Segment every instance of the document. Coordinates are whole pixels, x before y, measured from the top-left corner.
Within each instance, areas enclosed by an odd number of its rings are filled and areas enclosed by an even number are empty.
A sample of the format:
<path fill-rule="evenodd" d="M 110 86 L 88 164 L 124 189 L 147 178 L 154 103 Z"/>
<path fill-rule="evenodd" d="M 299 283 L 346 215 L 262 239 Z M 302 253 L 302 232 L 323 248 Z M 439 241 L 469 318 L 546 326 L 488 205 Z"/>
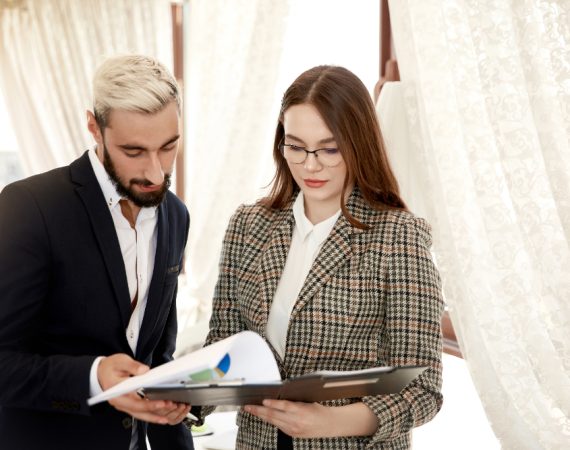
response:
<path fill-rule="evenodd" d="M 281 381 L 277 364 L 269 346 L 262 337 L 251 331 L 244 331 L 157 367 L 142 375 L 132 377 L 89 399 L 88 404 L 93 405 L 127 393 L 136 391 L 150 399 L 160 399 L 199 405 L 231 405 L 260 404 L 263 399 L 270 398 L 310 402 L 383 394 L 398 393 L 427 367 L 379 367 L 353 371 L 320 371 Z"/>

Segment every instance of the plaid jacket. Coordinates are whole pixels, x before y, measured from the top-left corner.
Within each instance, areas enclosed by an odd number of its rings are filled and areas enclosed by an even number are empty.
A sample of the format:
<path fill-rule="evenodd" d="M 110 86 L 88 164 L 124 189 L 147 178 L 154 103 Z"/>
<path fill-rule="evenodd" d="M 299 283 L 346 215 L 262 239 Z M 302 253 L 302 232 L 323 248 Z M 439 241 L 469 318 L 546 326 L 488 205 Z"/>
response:
<path fill-rule="evenodd" d="M 381 366 L 426 365 L 430 368 L 399 394 L 323 402 L 328 405 L 342 405 L 362 400 L 378 417 L 378 430 L 373 436 L 318 439 L 294 439 L 294 449 L 408 449 L 410 445 L 410 430 L 430 420 L 441 407 L 441 356 L 442 346 L 440 324 L 443 307 L 439 276 L 429 253 L 431 241 L 429 224 L 404 211 L 377 211 L 368 206 L 356 188 L 346 206 L 353 216 L 371 227 L 368 231 L 355 228 L 341 214 L 312 266 L 293 309 L 290 319 L 284 361 L 274 352 L 283 378 L 318 370 L 352 370 Z M 232 217 L 224 239 L 219 277 L 214 296 L 208 344 L 247 329 L 252 330 L 265 337 L 270 306 L 284 267 L 292 236 L 294 221 L 292 205 L 282 210 L 271 210 L 259 204 L 241 206 Z M 276 447 L 277 429 L 249 414 L 239 411 L 237 449 L 271 449 Z"/>

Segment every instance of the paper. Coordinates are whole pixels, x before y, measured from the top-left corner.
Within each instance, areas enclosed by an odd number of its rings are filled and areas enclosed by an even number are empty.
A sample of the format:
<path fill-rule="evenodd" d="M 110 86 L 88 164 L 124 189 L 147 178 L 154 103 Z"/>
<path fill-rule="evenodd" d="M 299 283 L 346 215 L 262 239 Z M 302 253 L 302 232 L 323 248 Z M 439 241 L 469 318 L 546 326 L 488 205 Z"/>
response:
<path fill-rule="evenodd" d="M 251 331 L 243 331 L 199 350 L 157 367 L 142 375 L 132 377 L 87 400 L 90 406 L 103 402 L 127 393 L 137 391 L 142 388 L 153 386 L 167 385 L 183 385 L 189 382 L 196 382 L 214 380 L 228 380 L 243 379 L 250 383 L 277 381 L 281 380 L 277 364 L 269 347 L 262 337 Z"/>

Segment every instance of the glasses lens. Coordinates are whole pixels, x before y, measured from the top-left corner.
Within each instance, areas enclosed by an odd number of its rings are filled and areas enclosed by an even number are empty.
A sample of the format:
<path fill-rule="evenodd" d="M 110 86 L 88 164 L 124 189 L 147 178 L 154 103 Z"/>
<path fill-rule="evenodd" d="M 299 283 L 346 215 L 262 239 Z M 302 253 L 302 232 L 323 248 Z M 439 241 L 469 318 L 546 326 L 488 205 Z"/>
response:
<path fill-rule="evenodd" d="M 325 166 L 336 166 L 343 160 L 340 151 L 336 148 L 323 148 L 317 150 L 313 153 L 316 157 L 319 163 Z M 291 163 L 296 164 L 300 164 L 304 162 L 308 156 L 308 154 L 303 147 L 289 144 L 281 144 L 281 148 L 284 158 Z"/>
<path fill-rule="evenodd" d="M 341 162 L 342 158 L 340 151 L 336 148 L 324 148 L 317 151 L 318 158 L 319 162 L 326 166 L 336 166 Z"/>
<path fill-rule="evenodd" d="M 304 162 L 306 157 L 306 153 L 303 147 L 292 145 L 282 145 L 283 153 L 286 160 L 292 163 L 297 164 Z"/>

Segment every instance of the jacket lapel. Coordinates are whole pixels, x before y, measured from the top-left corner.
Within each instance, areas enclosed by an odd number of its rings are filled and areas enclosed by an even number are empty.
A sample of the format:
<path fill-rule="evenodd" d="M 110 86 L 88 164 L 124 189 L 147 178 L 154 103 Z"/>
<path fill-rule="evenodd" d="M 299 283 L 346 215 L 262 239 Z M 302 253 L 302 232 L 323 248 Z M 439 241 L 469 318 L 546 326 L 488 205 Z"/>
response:
<path fill-rule="evenodd" d="M 363 231 L 355 227 L 341 214 L 331 233 L 324 243 L 309 272 L 295 304 L 293 308 L 290 320 L 293 320 L 296 315 L 316 294 L 330 279 L 332 275 L 336 273 L 340 267 L 349 264 L 352 253 L 351 245 L 352 235 Z M 355 187 L 348 200 L 346 206 L 348 211 L 357 219 L 364 223 L 367 223 L 369 208 L 364 201 L 358 188 Z"/>
<path fill-rule="evenodd" d="M 90 163 L 87 151 L 84 155 L 70 165 L 71 179 L 78 185 L 76 191 L 84 205 L 92 225 L 92 229 L 104 260 L 105 264 L 113 289 L 124 327 L 127 327 L 131 313 L 130 299 L 125 269 L 118 239 L 112 218 Z"/>
<path fill-rule="evenodd" d="M 350 238 L 352 230 L 351 224 L 341 215 L 330 234 L 323 245 L 309 272 L 292 311 L 291 320 L 320 289 L 340 267 L 346 264 L 351 255 L 351 251 Z"/>
<path fill-rule="evenodd" d="M 169 253 L 169 231 L 168 210 L 167 199 L 165 198 L 160 205 L 158 209 L 158 223 L 157 242 L 153 273 L 148 293 L 146 307 L 140 332 L 137 347 L 137 355 L 144 355 L 146 345 L 154 330 L 163 300 L 162 296 L 166 272 Z"/>
<path fill-rule="evenodd" d="M 269 239 L 264 245 L 261 254 L 262 254 L 257 273 L 257 284 L 259 288 L 258 295 L 254 298 L 250 298 L 254 313 L 253 317 L 255 325 L 259 328 L 255 331 L 265 336 L 269 312 L 270 307 L 285 265 L 286 259 L 291 243 L 292 234 L 294 221 L 291 208 L 287 208 L 280 212 L 281 216 L 271 234 Z"/>

